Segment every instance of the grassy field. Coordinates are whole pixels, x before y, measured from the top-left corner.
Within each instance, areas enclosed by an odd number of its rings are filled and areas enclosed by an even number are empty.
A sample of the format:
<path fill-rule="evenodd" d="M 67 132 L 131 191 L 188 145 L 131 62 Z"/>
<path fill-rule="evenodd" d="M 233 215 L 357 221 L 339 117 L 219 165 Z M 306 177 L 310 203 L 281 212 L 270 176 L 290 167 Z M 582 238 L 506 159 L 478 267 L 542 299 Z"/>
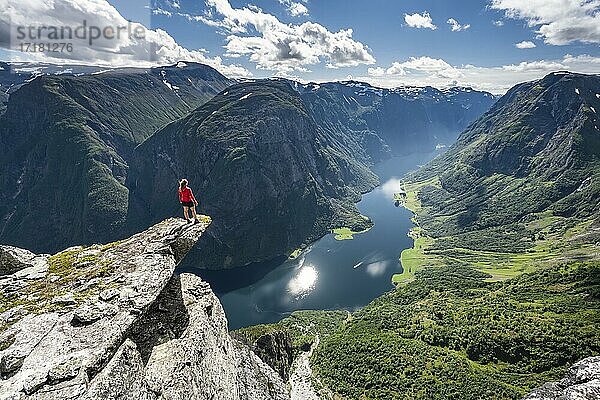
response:
<path fill-rule="evenodd" d="M 335 235 L 335 239 L 338 240 L 351 240 L 355 237 L 352 236 L 359 234 L 364 233 L 370 230 L 372 228 L 368 228 L 364 230 L 360 231 L 354 231 L 350 228 L 346 227 L 343 227 L 339 228 L 333 229 L 332 233 Z"/>
<path fill-rule="evenodd" d="M 404 206 L 415 214 L 413 221 L 417 225 L 408 235 L 414 239 L 413 247 L 402 252 L 400 259 L 404 271 L 391 277 L 394 284 L 410 282 L 416 272 L 427 266 L 438 266 L 448 264 L 470 267 L 489 275 L 488 281 L 499 281 L 511 278 L 527 272 L 532 272 L 541 267 L 565 260 L 592 261 L 600 258 L 597 246 L 577 239 L 589 232 L 592 220 L 573 222 L 568 218 L 555 215 L 550 209 L 540 213 L 531 214 L 529 221 L 523 224 L 524 231 L 530 235 L 521 239 L 529 242 L 526 250 L 513 252 L 501 251 L 486 251 L 460 246 L 444 247 L 438 246 L 441 242 L 452 243 L 458 242 L 455 237 L 442 237 L 435 239 L 427 234 L 417 220 L 426 216 L 428 211 L 419 201 L 419 191 L 427 186 L 439 187 L 439 180 L 435 178 L 425 181 L 406 184 L 407 192 L 407 199 Z M 485 240 L 485 233 L 480 235 Z M 447 217 L 435 217 L 441 219 Z"/>
<path fill-rule="evenodd" d="M 303 251 L 303 249 L 301 248 L 297 248 L 289 255 L 289 259 L 293 260 L 299 257 L 299 256 Z"/>
<path fill-rule="evenodd" d="M 392 275 L 392 281 L 394 284 L 405 283 L 413 279 L 415 272 L 427 265 L 435 265 L 440 261 L 424 253 L 433 244 L 434 240 L 424 234 L 423 230 L 418 225 L 417 219 L 413 217 L 413 221 L 417 226 L 410 231 L 408 235 L 414 240 L 413 248 L 403 250 L 400 257 L 400 261 L 403 269 L 402 273 Z M 406 191 L 406 197 L 403 203 L 404 207 L 411 211 L 416 215 L 424 211 L 418 197 L 418 191 L 423 187 L 430 185 L 439 186 L 439 181 L 437 177 L 426 181 L 411 183 L 406 183 L 404 187 Z"/>
<path fill-rule="evenodd" d="M 433 243 L 433 239 L 429 237 L 424 236 L 422 237 L 413 238 L 415 243 L 411 249 L 406 249 L 402 251 L 400 259 L 403 270 L 403 272 L 399 274 L 394 274 L 392 277 L 392 282 L 396 284 L 400 283 L 404 283 L 414 279 L 414 273 L 426 266 L 438 265 L 441 261 L 436 258 L 425 254 L 426 249 Z"/>
<path fill-rule="evenodd" d="M 419 190 L 426 186 L 440 187 L 439 178 L 435 177 L 428 180 L 417 182 L 407 182 L 403 184 L 404 189 L 406 192 L 406 197 L 403 203 L 403 206 L 411 211 L 416 214 L 422 213 L 422 206 L 420 201 L 418 198 L 418 194 Z"/>

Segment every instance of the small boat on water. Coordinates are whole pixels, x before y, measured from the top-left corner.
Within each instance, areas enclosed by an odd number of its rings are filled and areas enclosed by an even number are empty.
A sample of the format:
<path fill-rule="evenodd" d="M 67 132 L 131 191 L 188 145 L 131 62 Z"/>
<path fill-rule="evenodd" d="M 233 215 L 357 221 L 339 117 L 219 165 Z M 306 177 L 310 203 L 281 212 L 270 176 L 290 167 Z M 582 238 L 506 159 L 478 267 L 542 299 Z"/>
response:
<path fill-rule="evenodd" d="M 364 263 L 362 261 L 353 266 L 353 269 L 355 269 L 359 267 Z"/>

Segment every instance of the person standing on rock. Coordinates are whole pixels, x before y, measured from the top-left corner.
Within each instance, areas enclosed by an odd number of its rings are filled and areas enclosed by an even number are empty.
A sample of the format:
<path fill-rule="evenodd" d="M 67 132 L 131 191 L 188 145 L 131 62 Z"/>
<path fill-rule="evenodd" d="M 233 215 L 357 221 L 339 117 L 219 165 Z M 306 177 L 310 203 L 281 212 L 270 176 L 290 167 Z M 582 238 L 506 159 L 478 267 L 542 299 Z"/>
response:
<path fill-rule="evenodd" d="M 196 206 L 198 206 L 198 203 L 191 189 L 188 185 L 187 179 L 183 179 L 179 182 L 179 186 L 178 193 L 180 202 L 183 207 L 184 214 L 184 218 L 189 222 L 197 222 Z M 190 209 L 192 214 L 192 219 L 189 218 L 189 213 Z"/>

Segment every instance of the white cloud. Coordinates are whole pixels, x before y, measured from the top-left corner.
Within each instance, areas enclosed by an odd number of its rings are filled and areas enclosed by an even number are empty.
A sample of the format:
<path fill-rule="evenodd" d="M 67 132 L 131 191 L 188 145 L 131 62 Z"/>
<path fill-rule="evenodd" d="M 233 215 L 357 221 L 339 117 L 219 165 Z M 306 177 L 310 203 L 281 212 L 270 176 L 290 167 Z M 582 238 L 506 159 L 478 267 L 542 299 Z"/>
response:
<path fill-rule="evenodd" d="M 375 77 L 385 76 L 386 74 L 386 69 L 385 69 L 381 67 L 376 67 L 374 68 L 368 68 L 368 74 L 371 76 L 377 76 Z"/>
<path fill-rule="evenodd" d="M 257 68 L 287 73 L 294 71 L 306 72 L 308 66 L 325 62 L 327 67 L 332 68 L 355 66 L 362 64 L 373 64 L 376 60 L 371 54 L 368 47 L 352 38 L 353 30 L 349 29 L 332 32 L 318 23 L 308 22 L 297 25 L 281 23 L 276 17 L 261 10 L 248 7 L 237 9 L 232 7 L 228 0 L 206 0 L 207 5 L 211 8 L 211 17 L 200 19 L 202 22 L 222 28 L 227 35 L 226 56 L 234 58 L 245 56 L 252 62 L 256 63 Z"/>
<path fill-rule="evenodd" d="M 515 72 L 537 72 L 539 71 L 544 72 L 548 72 L 565 69 L 569 68 L 563 63 L 556 61 L 549 61 L 541 60 L 539 61 L 533 61 L 529 62 L 525 61 L 518 64 L 505 65 L 501 67 L 503 70 Z"/>
<path fill-rule="evenodd" d="M 307 7 L 300 3 L 293 3 L 289 6 L 288 10 L 292 16 L 307 15 L 308 15 L 308 11 Z"/>
<path fill-rule="evenodd" d="M 420 28 L 426 28 L 434 30 L 437 29 L 437 26 L 433 24 L 432 19 L 429 12 L 425 11 L 421 14 L 415 13 L 411 15 L 405 13 L 404 19 L 406 23 L 409 27 Z"/>
<path fill-rule="evenodd" d="M 380 66 L 368 68 L 368 76 L 356 77 L 357 80 L 363 80 L 380 87 L 396 87 L 409 85 L 443 87 L 459 85 L 472 87 L 481 90 L 485 90 L 498 94 L 502 94 L 517 83 L 541 78 L 549 73 L 561 70 L 592 74 L 597 74 L 600 69 L 600 57 L 585 54 L 576 56 L 567 54 L 562 59 L 550 60 L 525 61 L 514 64 L 495 66 L 482 66 L 466 65 L 454 66 L 441 59 L 437 59 L 429 57 L 413 57 L 403 61 L 395 62 L 386 68 Z"/>
<path fill-rule="evenodd" d="M 461 25 L 457 20 L 453 18 L 450 18 L 447 20 L 447 24 L 451 25 L 451 30 L 454 31 L 461 31 L 466 30 L 470 28 L 470 24 Z"/>
<path fill-rule="evenodd" d="M 493 0 L 491 5 L 493 9 L 504 11 L 507 18 L 519 19 L 527 21 L 528 26 L 537 28 L 536 32 L 547 44 L 558 45 L 565 45 L 577 41 L 588 43 L 600 43 L 600 1 L 594 0 Z"/>
<path fill-rule="evenodd" d="M 300 2 L 298 2 L 290 0 L 278 0 L 280 4 L 284 5 L 286 8 L 289 14 L 293 16 L 297 16 L 308 15 L 309 13 L 308 9 L 305 5 Z"/>
<path fill-rule="evenodd" d="M 577 56 L 573 56 L 569 54 L 566 54 L 563 59 L 564 63 L 572 65 L 582 65 L 580 64 L 589 65 L 595 65 L 600 66 L 600 57 L 596 57 L 585 54 Z M 598 73 L 598 71 L 595 72 Z"/>
<path fill-rule="evenodd" d="M 455 79 L 461 77 L 461 72 L 457 69 L 441 59 L 437 59 L 425 56 L 421 57 L 410 57 L 407 61 L 401 62 L 394 62 L 386 70 L 380 67 L 367 69 L 370 76 L 405 76 L 409 75 L 416 76 L 435 76 L 444 79 Z"/>
<path fill-rule="evenodd" d="M 498 27 L 500 27 L 504 26 L 504 21 L 500 20 L 495 20 L 497 21 L 493 21 L 493 24 Z"/>
<path fill-rule="evenodd" d="M 225 65 L 220 57 L 209 57 L 204 49 L 190 50 L 182 47 L 168 33 L 161 29 L 151 30 L 138 23 L 129 23 L 114 7 L 105 0 L 62 0 L 46 1 L 2 0 L 5 4 L 0 10 L 0 22 L 5 21 L 13 39 L 9 54 L 15 58 L 41 61 L 118 66 L 136 66 L 145 67 L 160 64 L 170 64 L 182 60 L 200 62 L 213 67 L 230 77 L 248 77 L 252 75 L 248 70 L 238 65 Z M 88 29 L 92 27 L 117 29 L 121 27 L 129 27 L 132 31 L 138 29 L 144 35 L 129 35 L 124 33 L 117 37 L 110 38 L 102 37 L 89 44 L 89 39 L 69 39 L 73 44 L 73 51 L 60 53 L 38 53 L 32 56 L 16 51 L 18 43 L 14 42 L 18 35 L 17 28 L 33 26 L 37 28 L 44 26 L 77 28 L 85 22 Z M 41 42 L 49 41 L 53 42 L 47 29 L 36 41 Z"/>
<path fill-rule="evenodd" d="M 173 13 L 170 11 L 160 8 L 156 8 L 152 10 L 152 13 L 155 15 L 163 15 L 168 17 L 172 17 Z"/>
<path fill-rule="evenodd" d="M 534 48 L 536 47 L 535 43 L 534 43 L 530 41 L 522 41 L 520 42 L 515 44 L 515 48 L 516 47 L 520 49 L 529 49 Z"/>

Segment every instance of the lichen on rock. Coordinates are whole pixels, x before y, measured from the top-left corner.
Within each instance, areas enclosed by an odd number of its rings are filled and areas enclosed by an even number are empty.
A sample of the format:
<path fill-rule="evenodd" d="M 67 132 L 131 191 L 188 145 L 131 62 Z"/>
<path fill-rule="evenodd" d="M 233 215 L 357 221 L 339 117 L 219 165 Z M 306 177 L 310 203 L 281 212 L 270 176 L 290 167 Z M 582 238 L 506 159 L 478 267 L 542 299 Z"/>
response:
<path fill-rule="evenodd" d="M 144 399 L 148 400 L 187 399 L 285 399 L 289 397 L 282 379 L 246 347 L 229 336 L 224 311 L 207 283 L 192 274 L 175 275 L 176 266 L 198 240 L 211 222 L 206 218 L 195 225 L 173 217 L 125 240 L 104 246 L 74 247 L 52 256 L 35 254 L 19 249 L 2 247 L 3 271 L 13 271 L 0 276 L 0 399 Z"/>

